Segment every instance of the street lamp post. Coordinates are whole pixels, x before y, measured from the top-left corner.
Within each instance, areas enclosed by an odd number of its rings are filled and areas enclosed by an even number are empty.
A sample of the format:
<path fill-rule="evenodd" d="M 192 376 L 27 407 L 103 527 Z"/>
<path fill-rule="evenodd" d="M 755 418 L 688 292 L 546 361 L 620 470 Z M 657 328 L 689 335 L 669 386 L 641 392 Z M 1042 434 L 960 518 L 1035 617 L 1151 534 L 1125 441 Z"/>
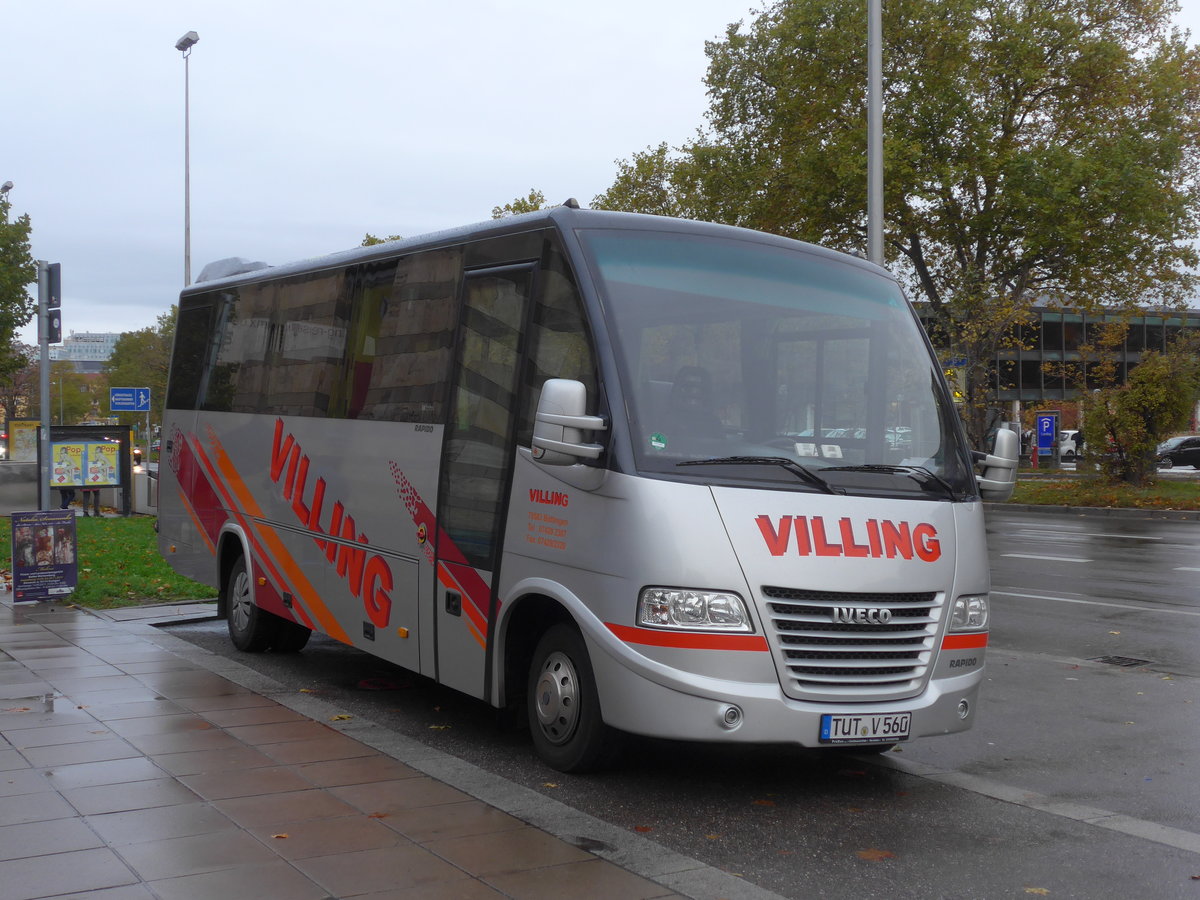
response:
<path fill-rule="evenodd" d="M 197 32 L 189 31 L 176 42 L 175 48 L 181 52 L 185 63 L 185 152 L 184 156 L 185 166 L 184 191 L 184 268 L 185 286 L 191 285 L 190 266 L 190 85 L 189 60 L 192 48 L 199 40 Z"/>
<path fill-rule="evenodd" d="M 882 48 L 881 0 L 868 0 L 868 193 L 868 259 L 878 265 L 884 265 L 883 222 Z"/>

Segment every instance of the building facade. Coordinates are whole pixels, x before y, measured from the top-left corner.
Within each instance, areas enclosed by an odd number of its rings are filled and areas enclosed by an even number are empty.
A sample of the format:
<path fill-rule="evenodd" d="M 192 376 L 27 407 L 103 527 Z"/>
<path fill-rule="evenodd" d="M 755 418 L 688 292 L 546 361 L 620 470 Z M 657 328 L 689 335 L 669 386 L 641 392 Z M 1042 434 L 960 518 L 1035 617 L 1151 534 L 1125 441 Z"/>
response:
<path fill-rule="evenodd" d="M 121 334 L 112 332 L 103 333 L 81 332 L 71 331 L 60 346 L 50 346 L 48 355 L 52 361 L 70 361 L 74 363 L 75 372 L 90 374 L 99 373 L 105 363 L 112 355 L 115 345 Z"/>
<path fill-rule="evenodd" d="M 1071 400 L 1098 385 L 1087 383 L 1087 373 L 1093 363 L 1085 359 L 1080 347 L 1094 345 L 1102 324 L 1120 321 L 1120 316 L 1090 314 L 1068 310 L 1038 308 L 1036 321 L 1022 332 L 1018 348 L 999 350 L 993 373 L 996 399 L 1000 401 L 1019 401 L 1023 404 L 1043 404 L 1049 401 Z M 1131 369 L 1137 365 L 1146 351 L 1155 350 L 1162 352 L 1182 333 L 1200 331 L 1200 310 L 1189 310 L 1183 313 L 1148 314 L 1129 319 L 1129 328 L 1123 347 L 1117 354 L 1118 376 L 1123 383 Z M 1083 373 L 1085 381 L 1082 386 L 1073 378 L 1064 377 L 1063 368 Z"/>

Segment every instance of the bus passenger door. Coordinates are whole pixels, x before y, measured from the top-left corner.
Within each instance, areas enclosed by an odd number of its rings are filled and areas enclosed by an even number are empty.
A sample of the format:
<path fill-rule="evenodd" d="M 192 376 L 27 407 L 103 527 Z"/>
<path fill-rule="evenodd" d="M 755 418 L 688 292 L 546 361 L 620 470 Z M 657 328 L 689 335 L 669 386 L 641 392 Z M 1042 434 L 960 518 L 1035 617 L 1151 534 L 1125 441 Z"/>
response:
<path fill-rule="evenodd" d="M 499 560 L 515 450 L 516 396 L 522 349 L 522 332 L 534 277 L 532 263 L 468 272 L 464 279 L 464 298 L 457 344 L 449 419 L 445 436 L 438 497 L 437 579 L 434 615 L 436 626 L 437 680 L 476 697 L 485 697 L 486 656 L 493 610 L 492 590 Z"/>

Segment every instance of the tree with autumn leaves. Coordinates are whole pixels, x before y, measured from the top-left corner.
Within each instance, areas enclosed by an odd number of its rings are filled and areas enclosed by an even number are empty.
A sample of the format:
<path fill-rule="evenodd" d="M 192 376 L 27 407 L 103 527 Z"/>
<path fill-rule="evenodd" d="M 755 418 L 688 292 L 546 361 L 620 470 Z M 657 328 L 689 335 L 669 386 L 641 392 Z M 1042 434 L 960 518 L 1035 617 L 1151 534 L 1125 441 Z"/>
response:
<path fill-rule="evenodd" d="M 888 0 L 883 6 L 885 239 L 887 262 L 905 282 L 913 299 L 928 306 L 935 343 L 965 361 L 962 412 L 972 439 L 980 444 L 991 424 L 995 350 L 1013 345 L 1038 297 L 1085 309 L 1179 304 L 1194 292 L 1200 187 L 1200 55 L 1170 23 L 1177 6 L 1172 0 Z M 723 40 L 708 43 L 709 122 L 692 141 L 674 150 L 661 143 L 618 163 L 618 178 L 592 206 L 673 215 L 736 224 L 856 252 L 866 245 L 866 0 L 776 0 L 749 23 L 729 25 Z"/>

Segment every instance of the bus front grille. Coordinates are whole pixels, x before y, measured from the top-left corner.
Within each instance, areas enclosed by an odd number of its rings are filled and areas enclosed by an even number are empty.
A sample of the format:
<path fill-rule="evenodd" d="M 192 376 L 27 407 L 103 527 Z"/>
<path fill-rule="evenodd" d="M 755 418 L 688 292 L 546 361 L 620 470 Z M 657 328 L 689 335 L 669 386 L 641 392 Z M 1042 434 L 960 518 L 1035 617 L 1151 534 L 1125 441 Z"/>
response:
<path fill-rule="evenodd" d="M 794 699 L 851 701 L 897 699 L 919 693 L 928 677 L 938 631 L 943 595 L 935 592 L 905 593 L 817 591 L 764 585 L 762 591 L 768 613 L 770 641 L 782 674 L 781 679 L 785 694 Z"/>

